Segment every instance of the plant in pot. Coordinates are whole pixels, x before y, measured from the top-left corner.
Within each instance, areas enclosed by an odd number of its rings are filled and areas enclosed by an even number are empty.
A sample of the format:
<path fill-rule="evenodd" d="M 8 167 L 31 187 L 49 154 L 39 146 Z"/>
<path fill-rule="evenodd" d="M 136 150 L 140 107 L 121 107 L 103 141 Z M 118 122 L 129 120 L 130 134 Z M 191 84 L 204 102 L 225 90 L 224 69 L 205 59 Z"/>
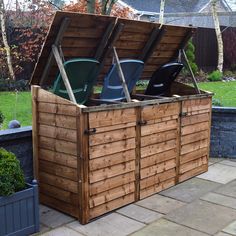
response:
<path fill-rule="evenodd" d="M 13 153 L 9 152 L 2 148 L 0 148 L 0 227 L 0 236 L 7 235 L 28 235 L 39 231 L 39 217 L 38 194 L 38 187 L 35 180 L 31 185 L 26 183 L 24 177 L 19 161 Z"/>

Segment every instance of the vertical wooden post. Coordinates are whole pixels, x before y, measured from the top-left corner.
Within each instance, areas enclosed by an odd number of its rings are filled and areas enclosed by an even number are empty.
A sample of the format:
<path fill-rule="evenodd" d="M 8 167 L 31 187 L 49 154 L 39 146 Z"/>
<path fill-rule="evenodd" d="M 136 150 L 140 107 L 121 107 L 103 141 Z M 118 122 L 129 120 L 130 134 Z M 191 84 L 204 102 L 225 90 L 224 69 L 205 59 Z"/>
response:
<path fill-rule="evenodd" d="M 140 122 L 142 118 L 141 111 L 142 113 L 142 109 L 139 105 L 137 108 L 136 106 L 136 136 L 135 140 L 136 144 L 135 152 L 136 156 L 135 161 L 135 201 L 139 201 L 140 199 L 140 170 L 141 152 L 141 127 Z"/>
<path fill-rule="evenodd" d="M 115 55 L 115 60 L 117 65 L 118 71 L 119 76 L 122 83 L 122 85 L 125 95 L 127 102 L 131 102 L 131 99 L 128 89 L 125 79 L 120 63 L 115 47 L 113 47 L 114 57 Z"/>
<path fill-rule="evenodd" d="M 85 224 L 88 223 L 89 219 L 89 136 L 84 133 L 85 130 L 88 130 L 88 113 L 83 113 L 81 109 L 78 106 L 77 111 L 77 113 L 79 117 L 77 117 L 78 120 L 77 125 L 78 123 L 77 130 L 77 134 L 78 140 L 77 138 L 78 146 L 78 156 L 79 186 L 79 217 L 81 224 Z"/>
<path fill-rule="evenodd" d="M 182 110 L 182 101 L 178 102 L 179 104 L 179 111 L 178 124 L 177 137 L 176 141 L 177 149 L 176 166 L 176 173 L 175 184 L 178 184 L 179 182 L 180 166 L 181 150 L 181 132 L 182 120 L 181 116 Z"/>
<path fill-rule="evenodd" d="M 37 102 L 39 86 L 31 86 L 32 100 L 32 132 L 33 150 L 33 162 L 34 180 L 35 178 L 38 182 L 39 181 L 38 168 L 39 149 L 38 135 L 38 102 Z"/>
<path fill-rule="evenodd" d="M 207 164 L 206 171 L 208 171 L 209 158 L 210 150 L 211 133 L 211 125 L 212 109 L 212 97 L 211 97 L 207 99 L 210 99 L 210 106 L 209 117 L 209 121 L 208 136 L 208 143 L 207 158 L 208 159 Z"/>

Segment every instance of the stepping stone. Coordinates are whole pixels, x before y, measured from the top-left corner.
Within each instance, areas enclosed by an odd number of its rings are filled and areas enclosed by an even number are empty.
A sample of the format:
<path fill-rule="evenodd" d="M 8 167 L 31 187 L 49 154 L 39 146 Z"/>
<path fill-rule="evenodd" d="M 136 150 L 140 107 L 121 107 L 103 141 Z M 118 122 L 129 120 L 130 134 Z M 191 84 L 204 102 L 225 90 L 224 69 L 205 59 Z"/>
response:
<path fill-rule="evenodd" d="M 53 230 L 45 233 L 43 234 L 40 235 L 47 236 L 83 236 L 83 235 L 73 230 L 63 226 L 64 227 L 60 227 Z"/>
<path fill-rule="evenodd" d="M 214 193 L 208 193 L 208 194 L 200 198 L 203 200 L 220 205 L 228 207 L 235 209 L 236 209 L 236 199 L 231 197 L 225 196 L 220 194 Z"/>
<path fill-rule="evenodd" d="M 160 194 L 169 197 L 174 198 L 174 199 L 189 203 L 200 198 L 200 197 L 222 185 L 218 183 L 213 182 L 197 178 L 193 178 L 189 180 L 170 188 L 159 193 Z"/>
<path fill-rule="evenodd" d="M 222 231 L 228 233 L 232 235 L 236 235 L 236 221 L 233 222 L 223 229 Z"/>
<path fill-rule="evenodd" d="M 164 219 L 161 219 L 151 224 L 137 232 L 131 235 L 134 236 L 159 236 L 157 235 L 164 236 L 207 236 L 207 234 L 188 228 L 174 223 Z"/>
<path fill-rule="evenodd" d="M 143 200 L 137 202 L 136 204 L 143 207 L 156 211 L 160 213 L 166 214 L 176 209 L 185 205 L 185 203 L 157 194 L 154 195 Z"/>
<path fill-rule="evenodd" d="M 214 191 L 214 192 L 222 194 L 227 196 L 236 198 L 236 180 L 233 181 L 215 190 Z"/>
<path fill-rule="evenodd" d="M 207 233 L 211 235 L 218 233 L 220 231 L 227 225 L 236 219 L 236 210 L 210 203 L 204 201 L 198 200 L 178 209 L 163 217 L 176 223 Z"/>
<path fill-rule="evenodd" d="M 75 221 L 75 218 L 73 218 L 69 216 L 55 210 L 50 208 L 43 205 L 40 205 L 40 222 L 46 226 L 50 228 L 55 228 L 62 225 L 70 222 Z"/>
<path fill-rule="evenodd" d="M 118 210 L 117 212 L 123 215 L 146 224 L 154 221 L 160 219 L 163 215 L 161 214 L 150 210 L 134 204 L 132 204 Z"/>
<path fill-rule="evenodd" d="M 220 183 L 225 184 L 235 179 L 236 179 L 236 167 L 220 164 L 216 163 L 218 164 L 211 165 L 209 168 L 208 172 L 205 173 L 197 176 L 199 178 L 200 178 Z"/>
<path fill-rule="evenodd" d="M 232 236 L 232 235 L 222 232 L 218 232 L 220 233 L 215 234 L 215 236 Z"/>
<path fill-rule="evenodd" d="M 209 157 L 209 162 L 214 163 L 212 164 L 218 163 L 226 159 L 222 158 L 217 158 L 211 157 L 210 159 Z"/>
<path fill-rule="evenodd" d="M 78 222 L 72 222 L 66 226 L 84 235 L 91 236 L 104 236 L 108 235 L 117 236 L 123 236 L 128 235 L 138 230 L 139 230 L 145 226 L 145 224 L 136 221 L 116 213 L 112 213 L 110 214 L 102 217 L 88 224 L 84 225 L 82 225 Z"/>

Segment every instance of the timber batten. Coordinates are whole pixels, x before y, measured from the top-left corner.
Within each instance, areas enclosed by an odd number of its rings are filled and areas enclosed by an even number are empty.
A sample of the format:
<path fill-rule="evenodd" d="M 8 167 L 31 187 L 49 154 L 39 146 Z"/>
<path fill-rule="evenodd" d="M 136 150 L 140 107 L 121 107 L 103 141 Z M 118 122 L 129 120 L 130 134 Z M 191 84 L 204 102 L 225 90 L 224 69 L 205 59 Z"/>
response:
<path fill-rule="evenodd" d="M 79 105 L 55 95 L 38 86 L 32 85 L 33 103 L 33 137 L 35 173 L 40 185 L 40 201 L 45 204 L 75 217 L 83 224 L 101 215 L 154 194 L 206 171 L 208 167 L 211 109 L 211 100 L 212 94 L 202 91 L 198 95 L 195 88 L 180 83 L 174 82 L 167 97 L 151 97 L 147 99 L 96 106 L 91 102 L 85 105 Z M 45 59 L 50 57 L 50 48 L 55 42 L 56 33 L 63 19 L 70 18 L 60 40 L 65 60 L 77 57 L 95 57 L 100 60 L 102 66 L 98 80 L 102 80 L 110 67 L 112 62 L 112 47 L 116 48 L 119 58 L 143 59 L 145 63 L 142 79 L 147 79 L 164 63 L 175 57 L 178 51 L 183 48 L 186 41 L 194 29 L 187 27 L 178 27 L 145 22 L 135 21 L 105 16 L 58 12 L 55 17 L 31 81 L 32 84 L 52 85 L 58 71 L 55 62 L 51 57 L 52 66 L 45 72 L 46 63 Z M 130 97 L 137 99 L 138 95 Z M 92 97 L 97 98 L 95 93 Z"/>

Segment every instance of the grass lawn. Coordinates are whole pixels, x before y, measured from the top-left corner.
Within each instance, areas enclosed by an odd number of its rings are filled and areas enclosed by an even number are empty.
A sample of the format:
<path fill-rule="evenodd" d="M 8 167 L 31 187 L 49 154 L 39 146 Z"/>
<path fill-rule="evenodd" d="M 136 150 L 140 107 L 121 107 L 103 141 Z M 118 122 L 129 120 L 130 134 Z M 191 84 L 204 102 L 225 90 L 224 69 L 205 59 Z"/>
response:
<path fill-rule="evenodd" d="M 13 92 L 0 92 L 0 109 L 3 113 L 5 117 L 5 120 L 3 125 L 3 129 L 6 129 L 8 124 L 10 120 L 15 119 L 19 120 L 22 126 L 28 126 L 32 124 L 31 117 L 32 116 L 31 109 L 31 96 L 30 92 L 19 92 L 16 103 L 16 94 Z M 232 82 L 213 82 L 199 83 L 199 87 L 203 90 L 214 92 L 215 94 L 214 98 L 218 99 L 224 106 L 236 107 L 236 81 Z"/>
<path fill-rule="evenodd" d="M 32 124 L 31 117 L 32 117 L 31 106 L 31 93 L 29 92 L 19 92 L 16 98 L 16 92 L 0 92 L 0 109 L 3 113 L 5 117 L 5 119 L 3 125 L 3 129 L 6 129 L 10 120 L 16 119 L 20 122 L 22 126 L 28 126 Z"/>

